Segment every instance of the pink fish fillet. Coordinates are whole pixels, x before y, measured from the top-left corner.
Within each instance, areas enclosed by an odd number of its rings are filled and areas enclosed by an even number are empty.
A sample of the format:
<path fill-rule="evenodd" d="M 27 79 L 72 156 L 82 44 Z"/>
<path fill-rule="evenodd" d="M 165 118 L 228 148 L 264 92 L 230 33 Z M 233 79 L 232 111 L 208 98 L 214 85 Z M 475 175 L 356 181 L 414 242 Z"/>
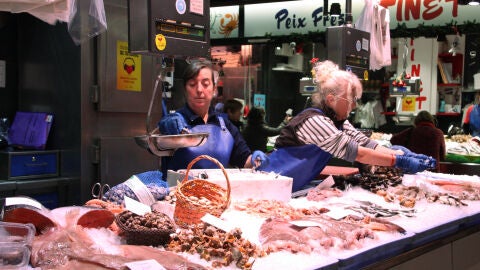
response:
<path fill-rule="evenodd" d="M 73 228 L 60 228 L 39 236 L 35 238 L 32 246 L 31 265 L 35 267 L 39 267 L 43 269 L 67 269 L 66 266 L 72 265 L 77 265 L 92 266 L 92 269 L 125 269 L 124 264 L 128 262 L 151 259 L 155 259 L 159 263 L 167 269 L 206 269 L 202 266 L 191 262 L 187 259 L 179 255 L 172 252 L 164 251 L 152 247 L 127 245 L 117 245 L 111 248 L 119 250 L 118 254 L 106 254 L 96 249 L 92 248 L 93 241 L 85 232 L 83 228 L 78 226 Z"/>

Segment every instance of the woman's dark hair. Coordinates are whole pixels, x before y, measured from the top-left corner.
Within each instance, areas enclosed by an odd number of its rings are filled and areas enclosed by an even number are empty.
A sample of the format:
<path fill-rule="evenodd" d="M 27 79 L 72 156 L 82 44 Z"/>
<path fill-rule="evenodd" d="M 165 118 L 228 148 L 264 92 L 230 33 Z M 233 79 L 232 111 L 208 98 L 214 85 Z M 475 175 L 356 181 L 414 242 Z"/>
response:
<path fill-rule="evenodd" d="M 414 121 L 414 125 L 418 125 L 421 122 L 429 122 L 433 124 L 435 124 L 435 120 L 433 116 L 427 111 L 420 111 L 416 117 L 415 117 Z"/>
<path fill-rule="evenodd" d="M 187 83 L 190 79 L 193 79 L 198 76 L 199 73 L 201 69 L 205 68 L 209 68 L 212 72 L 212 81 L 215 85 L 214 71 L 213 73 L 213 66 L 211 62 L 207 60 L 197 60 L 192 62 L 185 68 L 183 76 L 183 83 L 185 87 Z"/>
<path fill-rule="evenodd" d="M 229 99 L 224 103 L 223 110 L 224 113 L 228 113 L 229 111 L 233 113 L 234 112 L 241 111 L 242 107 L 243 109 L 243 104 L 239 101 L 235 99 Z"/>
<path fill-rule="evenodd" d="M 263 108 L 259 107 L 253 107 L 249 112 L 247 116 L 247 123 L 250 125 L 259 125 L 264 123 L 265 111 Z"/>

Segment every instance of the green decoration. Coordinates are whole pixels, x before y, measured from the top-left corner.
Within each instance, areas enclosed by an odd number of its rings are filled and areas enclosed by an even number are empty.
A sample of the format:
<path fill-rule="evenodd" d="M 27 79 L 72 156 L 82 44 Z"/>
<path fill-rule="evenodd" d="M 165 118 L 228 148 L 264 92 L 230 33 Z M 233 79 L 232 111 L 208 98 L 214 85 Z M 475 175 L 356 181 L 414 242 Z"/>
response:
<path fill-rule="evenodd" d="M 427 25 L 424 23 L 419 24 L 416 28 L 408 28 L 405 23 L 399 23 L 395 29 L 391 29 L 390 34 L 391 38 L 416 38 L 420 37 L 433 38 L 443 35 L 467 34 L 480 33 L 480 23 L 477 23 L 476 20 L 470 21 L 466 21 L 462 24 L 458 26 L 457 21 L 452 20 L 452 21 L 443 25 Z M 313 42 L 325 44 L 326 38 L 326 31 L 320 31 L 310 31 L 306 34 L 302 33 L 292 33 L 287 36 L 274 36 L 270 33 L 265 33 L 265 37 L 270 38 L 271 41 L 277 43 L 295 42 L 300 43 Z"/>

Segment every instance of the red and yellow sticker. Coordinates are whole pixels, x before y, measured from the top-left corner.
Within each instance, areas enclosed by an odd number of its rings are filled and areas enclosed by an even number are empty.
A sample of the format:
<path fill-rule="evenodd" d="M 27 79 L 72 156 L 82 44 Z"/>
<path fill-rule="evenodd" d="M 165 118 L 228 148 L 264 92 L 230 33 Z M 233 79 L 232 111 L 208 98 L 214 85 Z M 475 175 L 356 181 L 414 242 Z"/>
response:
<path fill-rule="evenodd" d="M 368 70 L 365 70 L 363 76 L 365 81 L 369 80 Z"/>
<path fill-rule="evenodd" d="M 411 112 L 415 111 L 416 105 L 416 97 L 414 96 L 406 96 L 402 98 L 402 111 L 407 111 Z"/>
<path fill-rule="evenodd" d="M 142 59 L 141 55 L 134 55 L 129 53 L 128 48 L 128 42 L 119 40 L 117 43 L 117 50 L 116 54 L 117 62 L 117 73 L 116 71 L 117 89 L 119 90 L 123 90 L 140 92 L 142 84 Z"/>
<path fill-rule="evenodd" d="M 162 34 L 157 34 L 155 38 L 155 43 L 158 50 L 161 51 L 165 50 L 166 46 L 166 39 L 164 35 Z"/>

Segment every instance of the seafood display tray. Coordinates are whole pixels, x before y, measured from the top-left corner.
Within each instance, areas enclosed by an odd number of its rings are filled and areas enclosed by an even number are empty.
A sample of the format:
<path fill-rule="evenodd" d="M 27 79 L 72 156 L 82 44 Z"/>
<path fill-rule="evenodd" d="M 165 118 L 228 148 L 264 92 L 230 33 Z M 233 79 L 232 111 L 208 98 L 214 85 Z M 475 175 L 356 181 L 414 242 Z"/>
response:
<path fill-rule="evenodd" d="M 458 219 L 454 219 L 448 222 L 441 224 L 437 224 L 423 231 L 415 233 L 415 234 L 412 240 L 412 247 L 417 247 L 423 245 L 432 241 L 438 239 L 445 237 L 454 233 L 458 231 L 460 226 L 462 225 L 467 218 L 462 218 Z M 430 220 L 429 221 L 423 221 L 428 224 Z"/>
<path fill-rule="evenodd" d="M 479 212 L 474 209 L 480 209 L 480 201 L 477 201 L 473 202 L 469 202 L 469 208 L 468 206 L 469 211 L 468 212 L 469 216 L 468 217 L 465 221 L 460 227 L 462 228 L 466 227 L 470 227 L 475 226 L 480 224 L 480 212 Z"/>
<path fill-rule="evenodd" d="M 281 251 L 279 252 L 271 253 L 268 257 L 257 258 L 251 270 L 278 269 L 285 269 L 308 270 L 312 269 L 331 270 L 338 270 L 338 260 L 334 258 L 325 256 L 318 254 L 305 254 L 299 253 L 295 254 L 285 251 Z"/>
<path fill-rule="evenodd" d="M 338 269 L 351 269 L 353 270 L 362 268 L 378 261 L 383 260 L 402 253 L 407 252 L 415 234 L 407 232 L 403 235 L 390 236 L 390 237 L 384 239 L 380 239 L 376 242 L 368 245 L 358 250 L 343 251 L 334 256 L 339 260 L 338 265 Z M 392 237 L 396 237 L 393 240 Z"/>

